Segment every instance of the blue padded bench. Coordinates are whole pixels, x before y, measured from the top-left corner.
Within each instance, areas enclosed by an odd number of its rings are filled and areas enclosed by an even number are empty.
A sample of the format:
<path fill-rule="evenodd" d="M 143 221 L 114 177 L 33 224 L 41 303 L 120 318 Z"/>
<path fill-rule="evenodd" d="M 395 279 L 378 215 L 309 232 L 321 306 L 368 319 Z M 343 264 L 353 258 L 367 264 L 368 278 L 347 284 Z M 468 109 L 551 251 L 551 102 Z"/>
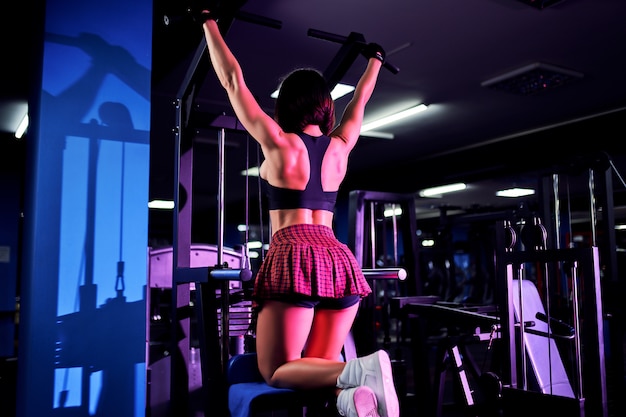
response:
<path fill-rule="evenodd" d="M 326 409 L 325 404 L 330 400 L 327 395 L 313 391 L 300 391 L 284 388 L 271 387 L 265 383 L 258 369 L 256 353 L 244 353 L 232 356 L 228 362 L 226 373 L 226 379 L 228 386 L 228 409 L 231 417 L 264 417 L 268 416 L 277 417 L 302 417 L 337 416 L 334 403 Z M 343 349 L 341 360 L 348 360 L 356 357 L 356 351 L 353 338 L 350 333 Z"/>
<path fill-rule="evenodd" d="M 235 354 L 229 361 L 227 371 L 228 395 L 228 407 L 231 417 L 248 417 L 259 416 L 265 413 L 271 415 L 275 412 L 281 412 L 290 417 L 302 417 L 307 398 L 305 393 L 285 388 L 275 388 L 266 384 L 258 370 L 256 353 Z"/>

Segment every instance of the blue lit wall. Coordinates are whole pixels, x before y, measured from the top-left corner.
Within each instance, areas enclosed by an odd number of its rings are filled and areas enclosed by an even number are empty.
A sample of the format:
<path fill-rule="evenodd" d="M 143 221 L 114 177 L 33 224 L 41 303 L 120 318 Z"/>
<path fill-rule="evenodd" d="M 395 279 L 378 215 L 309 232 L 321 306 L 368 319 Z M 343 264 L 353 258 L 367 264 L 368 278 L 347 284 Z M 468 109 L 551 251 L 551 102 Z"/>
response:
<path fill-rule="evenodd" d="M 147 259 L 151 46 L 152 34 L 152 0 L 110 0 L 98 3 L 75 0 L 47 0 L 42 35 L 41 74 L 29 104 L 31 124 L 28 134 L 28 176 L 25 199 L 23 280 L 19 345 L 17 416 L 88 416 L 145 416 L 146 368 L 145 360 Z"/>

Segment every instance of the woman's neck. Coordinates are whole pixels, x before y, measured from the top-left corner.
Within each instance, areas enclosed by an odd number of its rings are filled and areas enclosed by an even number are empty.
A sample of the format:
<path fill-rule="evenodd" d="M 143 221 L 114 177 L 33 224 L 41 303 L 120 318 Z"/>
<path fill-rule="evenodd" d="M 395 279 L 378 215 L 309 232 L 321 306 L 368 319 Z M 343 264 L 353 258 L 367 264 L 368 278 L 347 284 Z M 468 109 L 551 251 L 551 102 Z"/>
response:
<path fill-rule="evenodd" d="M 303 133 L 305 133 L 308 135 L 316 137 L 322 135 L 322 132 L 319 126 L 320 125 L 308 125 L 303 129 Z"/>

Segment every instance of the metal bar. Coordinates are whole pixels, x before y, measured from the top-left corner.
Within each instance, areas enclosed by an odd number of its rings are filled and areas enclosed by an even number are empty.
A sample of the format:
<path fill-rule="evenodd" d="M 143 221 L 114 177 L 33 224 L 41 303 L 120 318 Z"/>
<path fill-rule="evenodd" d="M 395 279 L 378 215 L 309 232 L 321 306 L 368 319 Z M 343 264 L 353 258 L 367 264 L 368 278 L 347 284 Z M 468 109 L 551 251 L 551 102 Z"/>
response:
<path fill-rule="evenodd" d="M 403 268 L 377 268 L 373 269 L 363 269 L 362 271 L 366 278 L 377 279 L 387 279 L 400 280 L 402 281 L 406 279 L 407 275 L 407 271 Z"/>
<path fill-rule="evenodd" d="M 351 32 L 350 36 L 346 37 L 341 35 L 334 34 L 314 29 L 309 29 L 307 33 L 308 36 L 341 44 L 345 46 L 348 45 L 352 48 L 358 47 L 360 52 L 367 44 L 362 34 Z M 399 68 L 387 61 L 385 61 L 382 66 L 394 74 L 399 73 Z M 342 48 L 337 56 L 339 56 L 342 52 L 346 54 L 346 50 Z M 346 73 L 344 72 L 339 77 L 339 79 Z M 354 58 L 350 63 L 354 62 Z M 334 87 L 333 83 L 332 87 Z"/>

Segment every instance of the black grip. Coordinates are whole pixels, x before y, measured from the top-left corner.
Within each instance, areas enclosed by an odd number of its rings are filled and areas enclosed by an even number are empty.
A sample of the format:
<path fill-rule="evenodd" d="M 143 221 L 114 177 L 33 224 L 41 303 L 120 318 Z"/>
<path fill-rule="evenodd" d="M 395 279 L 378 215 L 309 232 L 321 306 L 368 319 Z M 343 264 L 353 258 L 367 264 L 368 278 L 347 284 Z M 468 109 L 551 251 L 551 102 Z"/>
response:
<path fill-rule="evenodd" d="M 348 41 L 348 37 L 314 29 L 308 29 L 307 34 L 308 36 L 324 40 L 341 44 L 344 44 Z M 383 62 L 383 67 L 385 68 L 395 75 L 399 73 L 399 68 L 387 61 Z M 364 42 L 356 41 L 354 43 L 362 47 L 366 47 L 368 45 Z"/>

